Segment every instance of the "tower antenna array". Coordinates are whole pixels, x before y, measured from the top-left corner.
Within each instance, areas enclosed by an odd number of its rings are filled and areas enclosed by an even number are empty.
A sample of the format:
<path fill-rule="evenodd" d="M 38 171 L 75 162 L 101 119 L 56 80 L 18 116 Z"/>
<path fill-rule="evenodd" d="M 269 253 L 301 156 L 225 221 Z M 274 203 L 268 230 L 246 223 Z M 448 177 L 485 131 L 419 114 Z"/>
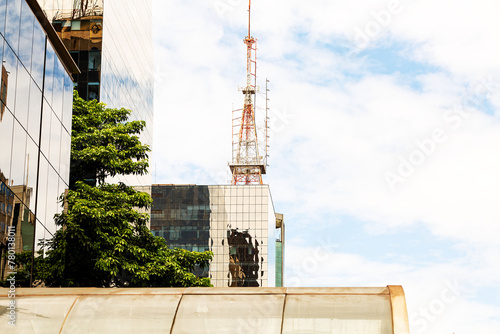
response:
<path fill-rule="evenodd" d="M 232 175 L 232 179 L 231 183 L 234 185 L 249 184 L 263 184 L 262 175 L 266 173 L 266 166 L 261 155 L 260 156 L 256 129 L 254 101 L 257 88 L 256 83 L 256 51 L 257 49 L 256 44 L 257 40 L 251 36 L 250 30 L 251 6 L 251 0 L 249 0 L 248 15 L 248 34 L 244 39 L 247 51 L 246 85 L 242 90 L 244 97 L 244 104 L 243 109 L 233 110 L 233 136 L 232 163 L 229 164 Z"/>

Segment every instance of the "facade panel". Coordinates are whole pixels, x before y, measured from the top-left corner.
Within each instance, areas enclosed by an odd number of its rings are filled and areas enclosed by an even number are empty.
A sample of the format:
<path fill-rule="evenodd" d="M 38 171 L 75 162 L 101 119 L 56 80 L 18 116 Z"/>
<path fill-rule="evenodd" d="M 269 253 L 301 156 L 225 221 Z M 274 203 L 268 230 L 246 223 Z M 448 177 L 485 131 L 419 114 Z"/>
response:
<path fill-rule="evenodd" d="M 3 255 L 11 248 L 17 252 L 32 250 L 38 241 L 51 238 L 56 229 L 53 216 L 60 211 L 58 197 L 67 186 L 69 179 L 67 168 L 69 161 L 70 138 L 71 124 L 63 127 L 61 119 L 63 113 L 71 116 L 71 104 L 67 103 L 63 108 L 63 101 L 72 101 L 72 80 L 51 43 L 57 43 L 48 38 L 39 21 L 35 16 L 29 1 L 21 0 L 0 1 L 0 19 L 0 39 L 2 63 L 2 73 L 0 99 L 0 244 L 1 253 L 0 279 L 4 278 L 10 273 Z M 15 238 L 13 244 L 9 245 L 9 236 Z"/>
<path fill-rule="evenodd" d="M 110 108 L 124 108 L 132 110 L 131 120 L 144 120 L 147 125 L 140 138 L 142 143 L 152 147 L 154 66 L 153 60 L 152 21 L 152 0 L 112 0 L 68 1 L 38 0 L 52 24 L 81 70 L 81 74 L 75 76 L 76 88 L 83 99 L 90 100 L 96 99 L 106 104 Z M 151 185 L 151 174 L 140 176 L 118 176 L 107 182 L 120 181 L 133 186 L 144 186 Z"/>
<path fill-rule="evenodd" d="M 169 185 L 152 185 L 153 203 L 151 217 L 151 229 L 154 235 L 163 237 L 171 249 L 176 247 L 194 251 L 203 251 L 210 250 L 215 254 L 207 272 L 203 273 L 211 278 L 212 284 L 216 287 L 262 287 L 275 286 L 276 256 L 275 236 L 276 230 L 276 218 L 268 185 L 223 186 Z"/>

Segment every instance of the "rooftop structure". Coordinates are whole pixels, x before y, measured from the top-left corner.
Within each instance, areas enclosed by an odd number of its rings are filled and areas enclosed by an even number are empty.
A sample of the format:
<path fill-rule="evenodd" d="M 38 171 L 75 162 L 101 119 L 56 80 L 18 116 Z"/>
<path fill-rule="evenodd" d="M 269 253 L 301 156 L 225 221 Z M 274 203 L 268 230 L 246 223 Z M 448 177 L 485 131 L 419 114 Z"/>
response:
<path fill-rule="evenodd" d="M 262 175 L 266 174 L 267 146 L 267 114 L 265 132 L 266 142 L 264 149 L 258 147 L 259 145 L 255 115 L 255 96 L 258 89 L 256 84 L 257 80 L 257 63 L 256 48 L 257 39 L 251 36 L 250 26 L 251 10 L 251 0 L 249 0 L 248 15 L 248 35 L 243 39 L 247 49 L 246 70 L 246 86 L 241 90 L 244 95 L 244 108 L 233 111 L 233 131 L 232 154 L 232 162 L 229 164 L 232 175 L 231 183 L 234 185 L 257 184 L 263 184 Z M 262 151 L 266 152 L 263 155 Z"/>
<path fill-rule="evenodd" d="M 296 333 L 377 334 L 410 334 L 404 292 L 401 286 L 388 286 L 371 288 L 121 288 L 114 289 L 98 288 L 70 288 L 16 289 L 16 328 L 8 325 L 9 308 L 8 288 L 0 289 L 0 309 L 8 310 L 0 315 L 0 333 L 32 333 L 36 332 L 45 333 L 142 333 L 260 333 L 267 334 Z"/>

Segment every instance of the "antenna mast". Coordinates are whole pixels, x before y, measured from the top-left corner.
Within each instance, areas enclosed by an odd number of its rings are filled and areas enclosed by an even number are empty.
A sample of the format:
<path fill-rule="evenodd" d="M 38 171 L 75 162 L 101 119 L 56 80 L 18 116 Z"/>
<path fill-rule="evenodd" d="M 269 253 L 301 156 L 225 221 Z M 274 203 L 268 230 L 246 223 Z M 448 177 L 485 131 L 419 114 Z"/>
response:
<path fill-rule="evenodd" d="M 235 185 L 244 184 L 263 184 L 262 175 L 266 173 L 266 165 L 263 161 L 263 157 L 260 155 L 255 120 L 255 111 L 254 104 L 257 87 L 256 86 L 256 44 L 257 40 L 251 36 L 250 30 L 251 6 L 251 0 L 249 0 L 248 15 L 248 34 L 244 39 L 247 49 L 247 55 L 246 86 L 242 90 L 244 97 L 244 104 L 243 109 L 233 110 L 233 144 L 232 163 L 229 165 L 232 173 L 232 179 L 231 184 Z M 254 80 L 252 85 L 252 76 Z"/>

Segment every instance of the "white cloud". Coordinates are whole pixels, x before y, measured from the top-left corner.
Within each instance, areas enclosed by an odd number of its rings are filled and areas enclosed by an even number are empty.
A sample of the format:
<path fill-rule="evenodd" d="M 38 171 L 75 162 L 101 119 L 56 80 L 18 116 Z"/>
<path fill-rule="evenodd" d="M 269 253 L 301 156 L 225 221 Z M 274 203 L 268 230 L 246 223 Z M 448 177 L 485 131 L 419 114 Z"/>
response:
<path fill-rule="evenodd" d="M 479 285 L 487 285 L 488 277 L 498 277 L 500 266 L 484 267 L 484 254 L 469 254 L 468 258 L 445 263 L 427 263 L 418 265 L 402 262 L 388 263 L 370 260 L 357 254 L 343 252 L 329 240 L 319 236 L 317 240 L 313 240 L 318 246 L 309 246 L 302 240 L 293 238 L 294 247 L 287 250 L 285 283 L 289 286 L 372 286 L 403 285 L 406 297 L 411 328 L 411 333 L 424 333 L 428 334 L 474 332 L 481 327 L 481 333 L 496 334 L 499 327 L 500 306 L 474 301 L 475 291 Z M 470 272 L 475 272 L 479 266 L 482 271 L 471 277 Z M 495 258 L 498 259 L 499 249 L 495 249 Z"/>
<path fill-rule="evenodd" d="M 492 333 L 500 318 L 499 310 L 474 290 L 482 286 L 499 292 L 498 236 L 500 232 L 498 203 L 500 184 L 500 123 L 498 117 L 500 109 L 500 52 L 494 33 L 499 30 L 498 3 L 486 0 L 468 3 L 401 0 L 398 12 L 370 38 L 370 43 L 362 53 L 348 53 L 360 43 L 356 39 L 376 18 L 376 14 L 388 9 L 391 1 L 330 2 L 325 0 L 301 1 L 280 0 L 270 2 L 254 1 L 252 34 L 259 39 L 259 74 L 262 86 L 265 77 L 270 78 L 270 101 L 272 124 L 270 166 L 265 180 L 270 183 L 276 210 L 284 213 L 291 230 L 319 224 L 334 224 L 340 239 L 344 225 L 343 216 L 358 221 L 370 234 L 392 234 L 416 226 L 423 226 L 431 235 L 463 248 L 467 255 L 455 255 L 451 263 L 427 263 L 373 260 L 368 253 L 346 253 L 331 251 L 334 265 L 301 274 L 303 285 L 362 285 L 404 282 L 410 312 L 418 312 L 440 294 L 445 280 L 459 279 L 470 294 L 465 293 L 431 324 L 433 332 L 472 332 L 475 325 L 483 333 Z M 204 3 L 174 0 L 155 3 L 155 12 L 163 14 L 155 23 L 157 71 L 154 153 L 160 183 L 222 183 L 227 173 L 227 163 L 231 157 L 231 103 L 239 109 L 243 98 L 236 88 L 245 82 L 245 47 L 241 40 L 246 33 L 246 0 L 215 0 Z M 297 265 L 314 250 L 312 239 L 303 244 L 292 235 L 287 242 L 288 258 Z M 386 179 L 387 171 L 400 176 L 401 159 L 417 161 L 412 172 L 391 188 Z M 414 254 L 419 249 L 408 249 L 407 254 Z M 384 56 L 375 54 L 383 48 Z M 407 62 L 398 68 L 400 59 Z"/>

